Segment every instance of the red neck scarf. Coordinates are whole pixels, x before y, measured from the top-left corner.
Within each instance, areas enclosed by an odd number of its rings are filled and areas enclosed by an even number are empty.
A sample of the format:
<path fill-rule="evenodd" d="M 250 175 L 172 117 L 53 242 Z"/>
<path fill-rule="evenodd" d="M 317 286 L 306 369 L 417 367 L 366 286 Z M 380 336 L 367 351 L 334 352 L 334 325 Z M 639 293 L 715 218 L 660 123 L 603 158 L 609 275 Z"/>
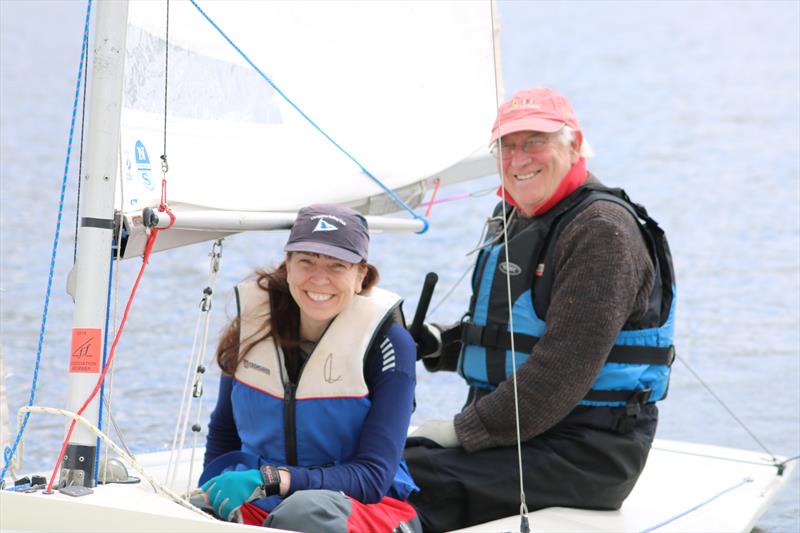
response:
<path fill-rule="evenodd" d="M 588 176 L 585 159 L 581 157 L 567 173 L 561 181 L 552 195 L 540 206 L 534 211 L 533 216 L 538 216 L 547 212 L 564 198 L 572 193 L 585 182 Z M 505 191 L 505 201 L 518 209 L 519 206 L 509 193 Z M 502 197 L 504 190 L 501 186 L 497 191 L 497 195 Z"/>

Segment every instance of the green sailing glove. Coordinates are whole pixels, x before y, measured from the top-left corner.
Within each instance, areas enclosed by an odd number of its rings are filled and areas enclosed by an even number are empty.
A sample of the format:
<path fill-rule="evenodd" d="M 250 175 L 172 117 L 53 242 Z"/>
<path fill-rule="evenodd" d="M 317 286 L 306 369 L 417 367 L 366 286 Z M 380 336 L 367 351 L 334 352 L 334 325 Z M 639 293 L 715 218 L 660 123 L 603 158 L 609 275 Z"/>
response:
<path fill-rule="evenodd" d="M 236 471 L 229 471 L 212 478 L 200 487 L 208 496 L 209 503 L 213 508 L 217 516 L 228 521 L 235 521 L 235 513 L 243 504 L 265 496 L 261 471 L 255 469 Z"/>

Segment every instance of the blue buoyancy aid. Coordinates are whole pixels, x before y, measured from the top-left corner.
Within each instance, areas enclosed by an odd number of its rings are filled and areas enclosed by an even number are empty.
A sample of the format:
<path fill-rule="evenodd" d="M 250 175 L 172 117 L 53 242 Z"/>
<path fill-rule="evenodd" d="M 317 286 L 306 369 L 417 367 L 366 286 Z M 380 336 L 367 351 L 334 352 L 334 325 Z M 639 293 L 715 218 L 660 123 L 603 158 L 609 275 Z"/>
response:
<path fill-rule="evenodd" d="M 488 231 L 484 248 L 480 252 L 472 278 L 473 294 L 469 312 L 461 327 L 461 339 L 464 345 L 459 358 L 458 370 L 471 386 L 491 390 L 512 375 L 512 356 L 509 330 L 506 270 L 510 271 L 515 359 L 518 368 L 531 355 L 534 345 L 546 331 L 546 315 L 550 299 L 555 246 L 562 231 L 582 210 L 595 201 L 610 201 L 625 207 L 637 221 L 655 267 L 655 279 L 647 310 L 641 319 L 624 325 L 590 391 L 579 404 L 587 406 L 617 406 L 658 401 L 666 396 L 674 350 L 675 281 L 670 251 L 664 233 L 643 207 L 632 202 L 624 191 L 605 187 L 597 183 L 588 183 L 577 190 L 544 215 L 515 222 L 508 237 L 509 258 L 506 264 L 504 246 L 500 238 L 503 224 L 499 205 Z"/>
<path fill-rule="evenodd" d="M 240 362 L 235 373 L 231 397 L 234 418 L 241 441 L 241 451 L 262 458 L 265 463 L 308 467 L 336 465 L 351 459 L 356 455 L 363 425 L 371 406 L 368 386 L 364 377 L 365 359 L 378 339 L 381 328 L 397 310 L 401 300 L 396 294 L 375 287 L 367 294 L 354 295 L 352 302 L 333 320 L 300 370 L 296 384 L 287 377 L 282 349 L 271 336 L 255 344 Z M 254 280 L 238 285 L 236 289 L 240 320 L 240 350 L 246 349 L 249 341 L 263 336 L 269 312 L 268 293 L 260 288 Z M 403 499 L 413 490 L 417 489 L 402 463 L 396 472 L 388 494 Z"/>

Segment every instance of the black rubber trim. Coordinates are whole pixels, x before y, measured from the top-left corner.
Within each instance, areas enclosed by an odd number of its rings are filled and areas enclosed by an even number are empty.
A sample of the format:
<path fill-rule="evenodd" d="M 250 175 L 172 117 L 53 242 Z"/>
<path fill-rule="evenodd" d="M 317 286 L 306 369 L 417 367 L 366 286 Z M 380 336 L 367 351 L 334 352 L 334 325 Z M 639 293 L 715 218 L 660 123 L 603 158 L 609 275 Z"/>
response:
<path fill-rule="evenodd" d="M 81 222 L 81 227 L 90 227 L 102 229 L 114 230 L 114 223 L 113 219 L 103 219 L 88 217 L 82 217 Z"/>

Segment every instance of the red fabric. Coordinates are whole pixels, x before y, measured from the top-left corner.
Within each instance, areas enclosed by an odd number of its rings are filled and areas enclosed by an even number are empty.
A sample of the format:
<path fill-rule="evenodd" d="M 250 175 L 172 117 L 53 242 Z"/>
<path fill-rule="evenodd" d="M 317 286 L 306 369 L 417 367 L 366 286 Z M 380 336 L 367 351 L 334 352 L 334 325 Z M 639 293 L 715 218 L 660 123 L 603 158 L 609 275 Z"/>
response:
<path fill-rule="evenodd" d="M 402 522 L 408 522 L 416 516 L 416 511 L 409 503 L 385 496 L 380 502 L 373 504 L 364 504 L 348 496 L 351 501 L 352 507 L 351 514 L 348 519 L 348 533 L 370 533 L 391 532 Z M 240 509 L 241 513 L 242 523 L 249 525 L 261 526 L 269 514 L 261 508 L 249 502 L 242 505 Z"/>
<path fill-rule="evenodd" d="M 552 196 L 545 201 L 540 207 L 536 209 L 533 215 L 538 216 L 547 212 L 559 202 L 573 192 L 585 182 L 588 176 L 585 159 L 581 158 L 575 163 L 562 180 Z M 505 202 L 519 209 L 519 206 L 509 193 L 505 191 Z M 504 191 L 503 187 L 499 187 L 496 194 L 502 198 Z"/>
<path fill-rule="evenodd" d="M 263 509 L 249 502 L 242 504 L 240 509 L 242 521 L 245 524 L 250 525 L 261 526 L 269 514 Z"/>
<path fill-rule="evenodd" d="M 348 533 L 370 533 L 391 532 L 402 522 L 406 522 L 416 517 L 416 511 L 409 503 L 385 496 L 380 502 L 373 504 L 364 504 L 350 497 L 352 509 L 348 522 Z"/>

